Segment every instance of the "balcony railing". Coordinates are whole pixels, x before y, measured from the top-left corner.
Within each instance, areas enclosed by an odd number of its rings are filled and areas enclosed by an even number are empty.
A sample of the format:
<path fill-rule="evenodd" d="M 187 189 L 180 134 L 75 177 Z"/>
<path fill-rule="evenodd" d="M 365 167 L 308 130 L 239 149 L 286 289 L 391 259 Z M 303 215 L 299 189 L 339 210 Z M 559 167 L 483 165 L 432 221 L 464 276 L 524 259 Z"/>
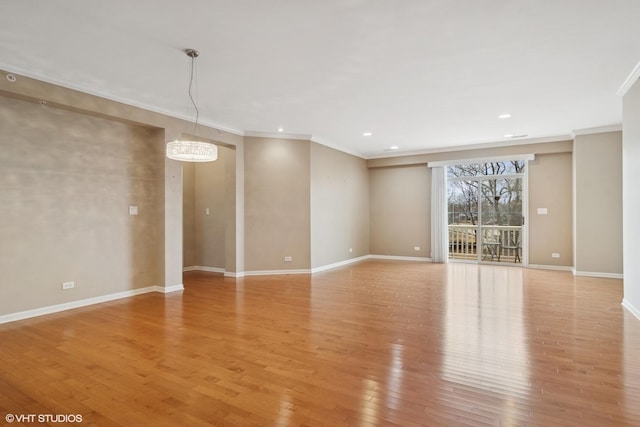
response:
<path fill-rule="evenodd" d="M 449 225 L 449 259 L 473 260 L 477 260 L 480 252 L 480 260 L 487 261 L 521 263 L 521 258 L 522 226 L 500 226 L 488 225 L 482 226 L 461 224 L 463 225 Z"/>

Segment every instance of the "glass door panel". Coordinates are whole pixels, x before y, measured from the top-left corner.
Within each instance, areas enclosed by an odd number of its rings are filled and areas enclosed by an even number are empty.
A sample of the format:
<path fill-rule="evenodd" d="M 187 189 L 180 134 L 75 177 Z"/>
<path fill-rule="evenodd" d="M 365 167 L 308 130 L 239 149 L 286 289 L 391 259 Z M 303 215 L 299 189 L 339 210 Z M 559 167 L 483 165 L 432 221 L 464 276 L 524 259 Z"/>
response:
<path fill-rule="evenodd" d="M 449 258 L 463 260 L 478 260 L 477 246 L 478 226 L 479 213 L 478 210 L 478 181 L 473 180 L 463 181 L 460 180 L 456 181 L 449 181 L 448 186 L 448 212 L 449 246 Z"/>
<path fill-rule="evenodd" d="M 522 210 L 522 177 L 514 178 L 492 178 L 480 180 L 480 227 L 479 231 L 481 260 L 495 262 L 521 262 Z"/>

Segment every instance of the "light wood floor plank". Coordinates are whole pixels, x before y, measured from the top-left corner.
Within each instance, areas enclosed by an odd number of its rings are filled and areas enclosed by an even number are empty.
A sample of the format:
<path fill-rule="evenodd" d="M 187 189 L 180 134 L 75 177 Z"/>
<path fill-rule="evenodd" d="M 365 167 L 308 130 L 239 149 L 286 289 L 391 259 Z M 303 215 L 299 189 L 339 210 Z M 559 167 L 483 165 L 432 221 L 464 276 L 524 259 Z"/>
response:
<path fill-rule="evenodd" d="M 447 265 L 379 260 L 373 260 L 308 276 L 303 275 L 227 278 L 213 273 L 185 272 L 185 292 L 164 295 L 148 294 L 0 326 L 0 421 L 7 414 L 83 414 L 83 425 L 303 426 L 542 425 L 640 425 L 640 321 L 622 308 L 622 280 L 575 277 L 566 272 L 531 270 L 508 266 Z"/>

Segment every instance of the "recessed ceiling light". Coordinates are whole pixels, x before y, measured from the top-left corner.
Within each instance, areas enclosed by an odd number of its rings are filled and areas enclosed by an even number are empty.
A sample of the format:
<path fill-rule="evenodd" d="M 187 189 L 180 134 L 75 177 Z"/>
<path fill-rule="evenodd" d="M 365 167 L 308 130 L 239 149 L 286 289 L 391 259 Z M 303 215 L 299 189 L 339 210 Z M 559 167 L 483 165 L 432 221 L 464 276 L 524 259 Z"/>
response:
<path fill-rule="evenodd" d="M 281 133 L 285 130 L 281 127 L 280 127 L 276 130 Z"/>
<path fill-rule="evenodd" d="M 363 132 L 363 134 L 362 135 L 366 137 L 371 136 L 372 136 L 372 132 Z"/>
<path fill-rule="evenodd" d="M 390 146 L 389 149 L 392 150 L 398 150 L 399 148 L 398 146 L 394 145 L 395 146 Z"/>
<path fill-rule="evenodd" d="M 504 137 L 507 138 L 512 138 L 515 136 L 512 134 L 505 134 Z"/>
<path fill-rule="evenodd" d="M 507 113 L 503 113 L 505 114 L 501 114 L 497 117 L 500 119 L 506 119 L 511 117 L 511 114 Z"/>

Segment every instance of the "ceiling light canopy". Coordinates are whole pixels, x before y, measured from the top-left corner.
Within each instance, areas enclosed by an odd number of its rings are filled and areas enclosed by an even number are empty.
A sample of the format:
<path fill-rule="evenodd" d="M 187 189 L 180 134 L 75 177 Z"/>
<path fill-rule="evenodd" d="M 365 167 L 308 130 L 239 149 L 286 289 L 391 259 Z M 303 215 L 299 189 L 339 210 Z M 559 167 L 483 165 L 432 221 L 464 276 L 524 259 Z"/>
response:
<path fill-rule="evenodd" d="M 186 140 L 182 138 L 169 142 L 166 147 L 166 156 L 171 159 L 180 161 L 195 162 L 204 162 L 215 161 L 218 156 L 217 146 L 211 143 L 194 139 Z M 192 88 L 195 63 L 195 58 L 199 57 L 199 52 L 193 49 L 186 49 L 184 53 L 191 58 L 191 69 L 188 93 L 190 99 L 194 107 L 196 114 L 193 132 L 194 138 L 197 138 L 197 127 L 199 115 L 199 111 L 192 94 Z"/>
<path fill-rule="evenodd" d="M 504 119 L 511 118 L 511 114 L 507 113 L 503 113 L 505 114 L 501 114 L 497 117 L 500 119 Z"/>
<path fill-rule="evenodd" d="M 363 132 L 363 134 L 362 135 L 366 137 L 371 136 L 372 136 L 372 132 L 366 131 L 368 132 Z"/>

